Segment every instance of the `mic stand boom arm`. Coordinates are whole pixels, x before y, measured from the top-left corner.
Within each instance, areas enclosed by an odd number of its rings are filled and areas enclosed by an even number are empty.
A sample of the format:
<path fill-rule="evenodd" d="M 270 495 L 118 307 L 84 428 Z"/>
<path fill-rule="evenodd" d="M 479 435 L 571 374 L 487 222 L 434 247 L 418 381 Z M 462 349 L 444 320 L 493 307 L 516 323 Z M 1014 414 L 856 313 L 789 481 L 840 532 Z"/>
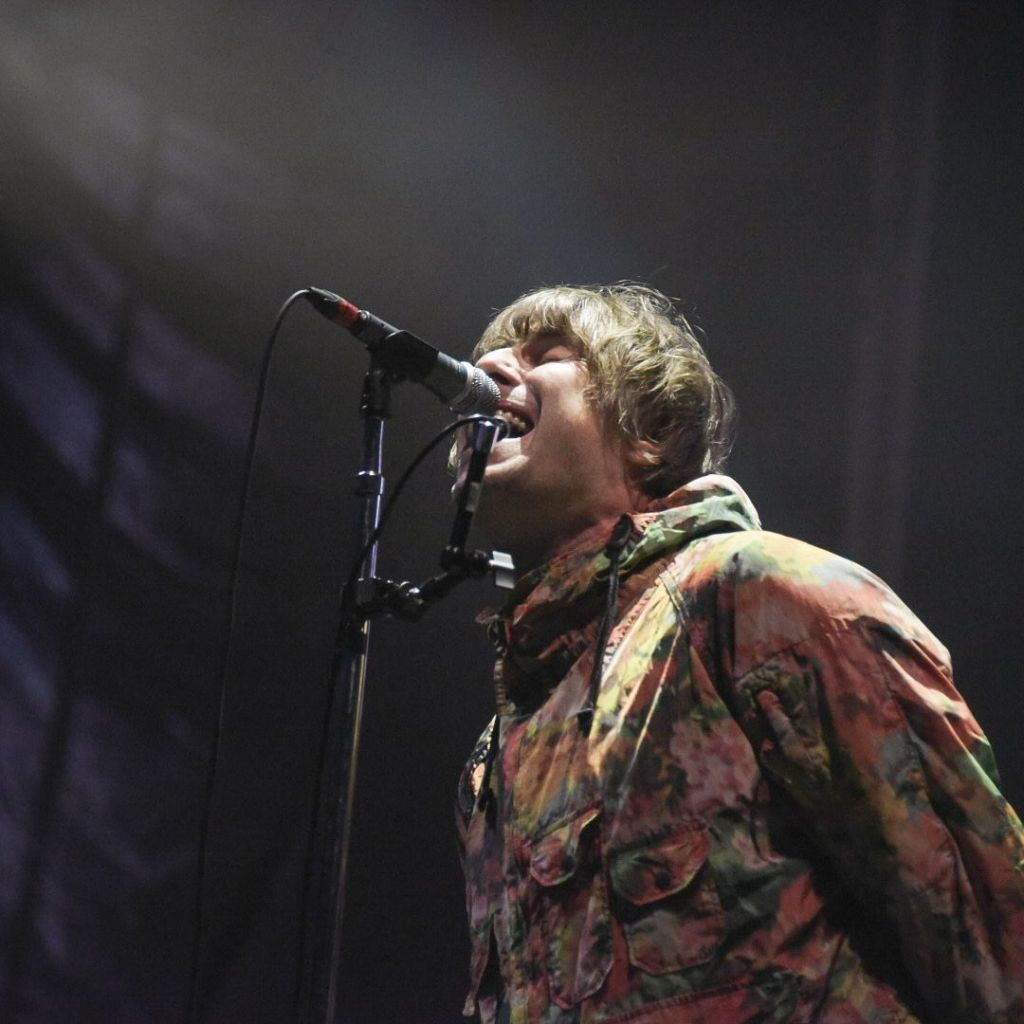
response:
<path fill-rule="evenodd" d="M 382 614 L 417 622 L 431 606 L 449 593 L 464 579 L 484 577 L 488 572 L 493 573 L 495 587 L 511 589 L 514 584 L 514 567 L 511 556 L 498 550 L 490 554 L 485 551 L 456 549 L 449 546 L 444 549 L 441 559 L 443 572 L 418 585 L 381 579 L 360 580 L 356 607 L 360 615 L 372 617 Z"/>

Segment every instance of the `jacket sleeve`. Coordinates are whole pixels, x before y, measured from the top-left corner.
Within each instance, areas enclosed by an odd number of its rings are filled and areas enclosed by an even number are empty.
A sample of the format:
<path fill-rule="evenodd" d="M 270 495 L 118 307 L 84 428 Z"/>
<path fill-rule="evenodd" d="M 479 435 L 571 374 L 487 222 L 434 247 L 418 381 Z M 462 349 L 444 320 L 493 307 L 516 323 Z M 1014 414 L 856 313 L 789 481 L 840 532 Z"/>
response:
<path fill-rule="evenodd" d="M 830 572 L 766 583 L 749 591 L 746 617 L 736 614 L 737 665 L 743 665 L 743 647 L 759 652 L 734 682 L 735 709 L 769 780 L 784 795 L 813 844 L 866 912 L 885 918 L 922 1005 L 941 1022 L 1006 1022 L 1024 1020 L 1024 837 L 1018 817 L 1000 794 L 990 746 L 952 681 L 945 650 L 884 585 L 860 568 L 837 559 Z M 774 652 L 764 654 L 765 628 L 774 635 Z"/>

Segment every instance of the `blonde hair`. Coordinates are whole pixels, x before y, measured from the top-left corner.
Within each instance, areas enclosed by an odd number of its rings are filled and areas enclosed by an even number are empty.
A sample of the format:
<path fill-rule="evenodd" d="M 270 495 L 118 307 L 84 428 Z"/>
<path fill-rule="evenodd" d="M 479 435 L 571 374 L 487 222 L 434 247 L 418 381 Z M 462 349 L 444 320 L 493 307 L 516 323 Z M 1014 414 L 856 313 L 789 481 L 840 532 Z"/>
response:
<path fill-rule="evenodd" d="M 589 374 L 587 396 L 599 411 L 605 425 L 615 430 L 633 449 L 639 462 L 635 482 L 651 497 L 661 497 L 700 474 L 721 470 L 731 449 L 735 411 L 733 394 L 712 368 L 692 328 L 663 293 L 643 285 L 626 282 L 605 286 L 561 286 L 528 292 L 494 317 L 473 351 L 474 360 L 495 349 L 522 345 L 533 335 L 559 334 L 578 349 Z"/>

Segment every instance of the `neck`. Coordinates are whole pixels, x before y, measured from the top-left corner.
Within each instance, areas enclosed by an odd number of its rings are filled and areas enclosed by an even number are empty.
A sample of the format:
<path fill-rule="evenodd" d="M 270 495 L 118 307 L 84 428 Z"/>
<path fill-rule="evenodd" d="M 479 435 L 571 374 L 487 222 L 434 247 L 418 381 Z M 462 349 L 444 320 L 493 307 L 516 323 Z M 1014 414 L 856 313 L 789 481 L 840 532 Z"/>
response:
<path fill-rule="evenodd" d="M 624 512 L 638 511 L 633 508 L 607 513 L 593 520 L 583 527 L 574 531 L 564 533 L 540 543 L 535 537 L 511 539 L 490 538 L 500 550 L 510 550 L 514 561 L 517 576 L 521 576 L 553 560 L 572 549 L 583 546 L 599 547 L 608 541 L 616 524 Z"/>

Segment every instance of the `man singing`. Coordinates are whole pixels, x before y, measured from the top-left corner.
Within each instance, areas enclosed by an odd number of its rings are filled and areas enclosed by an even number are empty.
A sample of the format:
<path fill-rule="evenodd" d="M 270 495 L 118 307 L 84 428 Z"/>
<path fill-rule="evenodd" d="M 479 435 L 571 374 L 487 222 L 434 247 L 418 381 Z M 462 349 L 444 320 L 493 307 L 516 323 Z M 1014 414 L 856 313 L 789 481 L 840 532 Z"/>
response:
<path fill-rule="evenodd" d="M 460 785 L 458 822 L 465 869 L 472 949 L 467 1015 L 516 1024 L 726 1024 L 815 1021 L 830 1024 L 1024 1021 L 1024 831 L 998 790 L 991 748 L 953 684 L 945 649 L 881 581 L 854 563 L 762 528 L 742 488 L 719 472 L 729 451 L 733 403 L 689 327 L 660 293 L 635 285 L 592 288 L 553 288 L 530 293 L 496 316 L 476 348 L 477 363 L 498 383 L 510 435 L 496 445 L 488 466 L 478 522 L 493 545 L 513 551 L 523 576 L 504 608 L 487 619 L 498 657 L 495 673 L 497 714 L 472 755 Z"/>

